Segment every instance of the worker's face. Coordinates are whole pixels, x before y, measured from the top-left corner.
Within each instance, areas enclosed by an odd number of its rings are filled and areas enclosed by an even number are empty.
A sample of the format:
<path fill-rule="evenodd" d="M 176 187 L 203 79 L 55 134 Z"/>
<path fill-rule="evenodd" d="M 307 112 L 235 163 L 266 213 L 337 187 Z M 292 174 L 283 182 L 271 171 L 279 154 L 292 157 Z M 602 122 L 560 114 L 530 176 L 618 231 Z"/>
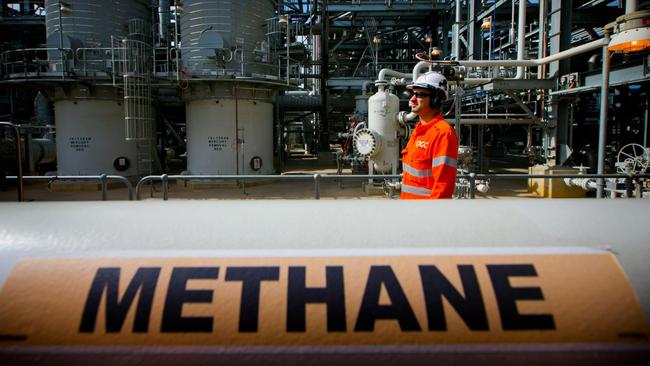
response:
<path fill-rule="evenodd" d="M 418 114 L 423 111 L 431 109 L 430 104 L 431 93 L 429 90 L 420 88 L 413 88 L 412 95 L 409 101 L 409 105 L 414 113 Z"/>

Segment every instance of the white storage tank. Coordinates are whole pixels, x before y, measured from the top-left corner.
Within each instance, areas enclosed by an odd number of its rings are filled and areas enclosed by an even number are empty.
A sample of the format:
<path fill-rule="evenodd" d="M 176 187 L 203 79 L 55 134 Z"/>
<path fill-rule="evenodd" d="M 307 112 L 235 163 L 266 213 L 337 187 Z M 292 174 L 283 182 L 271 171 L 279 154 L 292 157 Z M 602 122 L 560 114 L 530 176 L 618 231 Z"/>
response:
<path fill-rule="evenodd" d="M 110 77 L 113 57 L 125 57 L 118 53 L 110 54 L 111 47 L 123 47 L 122 40 L 128 36 L 130 21 L 137 19 L 148 30 L 146 24 L 151 17 L 149 0 L 117 0 L 113 1 L 95 0 L 45 0 L 47 45 L 51 48 L 59 48 L 63 41 L 67 61 L 65 71 L 71 72 L 66 77 L 64 86 L 56 86 L 53 94 L 56 130 L 57 175 L 97 175 L 101 174 L 131 176 L 146 173 L 138 171 L 139 161 L 151 161 L 151 146 L 139 147 L 137 142 L 125 140 L 125 112 L 123 92 L 111 86 L 100 86 L 93 81 L 76 82 L 90 72 L 106 85 Z M 60 51 L 50 51 L 52 71 L 61 71 Z"/>
<path fill-rule="evenodd" d="M 399 111 L 399 98 L 388 90 L 383 85 L 379 85 L 376 93 L 368 99 L 368 129 L 375 132 L 378 137 L 378 144 L 379 146 L 371 157 L 374 172 L 381 173 L 396 173 L 400 158 L 399 151 L 399 140 L 398 133 L 399 125 L 397 121 L 396 116 Z"/>
<path fill-rule="evenodd" d="M 279 85 L 274 85 L 272 80 L 277 77 L 277 65 L 260 56 L 263 49 L 268 51 L 266 29 L 267 21 L 275 16 L 273 3 L 265 0 L 235 1 L 217 1 L 187 0 L 183 2 L 184 12 L 181 16 L 181 58 L 183 66 L 189 77 L 189 86 L 183 95 L 186 105 L 187 143 L 187 173 L 194 175 L 249 175 L 274 173 L 273 154 L 273 106 Z"/>
<path fill-rule="evenodd" d="M 52 48 L 59 48 L 61 44 L 61 30 L 63 34 L 63 49 L 92 48 L 111 48 L 111 36 L 118 42 L 128 34 L 128 20 L 136 18 L 148 20 L 151 16 L 148 10 L 150 2 L 145 0 L 116 0 L 112 1 L 98 0 L 45 0 L 47 47 Z M 84 55 L 87 60 L 96 59 L 101 52 L 97 51 L 91 55 L 93 51 L 89 50 L 85 53 L 79 54 L 80 62 L 84 62 Z M 102 63 L 89 61 L 84 66 L 91 69 L 102 68 L 106 66 Z M 53 51 L 49 53 L 49 59 L 60 60 L 60 52 Z M 71 55 L 67 55 L 68 60 L 72 59 Z M 117 48 L 121 44 L 115 44 Z"/>
<path fill-rule="evenodd" d="M 187 140 L 188 170 L 190 174 L 206 175 L 213 174 L 223 175 L 236 174 L 270 174 L 274 173 L 273 164 L 273 104 L 269 101 L 243 99 L 239 100 L 231 99 L 204 99 L 188 102 L 186 106 L 187 126 Z"/>
<path fill-rule="evenodd" d="M 56 143 L 58 166 L 57 175 L 95 175 L 104 174 L 113 175 L 132 176 L 137 174 L 137 150 L 136 141 L 125 141 L 124 116 L 124 110 L 121 101 L 97 99 L 67 99 L 55 101 L 54 106 L 57 132 Z"/>
<path fill-rule="evenodd" d="M 230 1 L 216 0 L 210 1 L 200 0 L 185 0 L 183 4 L 184 12 L 180 18 L 181 30 L 182 60 L 184 66 L 191 76 L 221 76 L 226 75 L 249 76 L 268 74 L 273 75 L 278 72 L 273 72 L 277 65 L 263 63 L 262 55 L 267 39 L 265 27 L 267 20 L 274 17 L 274 7 L 273 2 L 266 0 Z"/>

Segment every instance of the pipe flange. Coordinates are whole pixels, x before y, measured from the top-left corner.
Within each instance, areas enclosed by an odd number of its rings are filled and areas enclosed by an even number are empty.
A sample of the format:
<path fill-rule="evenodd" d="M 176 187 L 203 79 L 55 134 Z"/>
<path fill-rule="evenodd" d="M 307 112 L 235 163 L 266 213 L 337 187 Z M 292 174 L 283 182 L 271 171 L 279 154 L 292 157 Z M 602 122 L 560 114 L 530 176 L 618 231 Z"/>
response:
<path fill-rule="evenodd" d="M 365 128 L 357 130 L 353 139 L 355 147 L 358 153 L 363 156 L 373 156 L 378 152 L 379 148 L 380 138 L 375 131 Z"/>

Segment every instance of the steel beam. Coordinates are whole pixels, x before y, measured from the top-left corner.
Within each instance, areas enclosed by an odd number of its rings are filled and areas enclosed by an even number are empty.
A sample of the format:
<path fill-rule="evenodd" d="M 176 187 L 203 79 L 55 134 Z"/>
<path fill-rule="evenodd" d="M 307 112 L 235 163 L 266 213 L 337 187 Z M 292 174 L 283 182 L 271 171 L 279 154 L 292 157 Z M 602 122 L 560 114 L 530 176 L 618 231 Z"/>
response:
<path fill-rule="evenodd" d="M 473 119 L 462 118 L 462 125 L 524 125 L 535 124 L 535 121 L 531 119 L 502 119 L 504 118 Z M 445 119 L 449 124 L 455 125 L 457 120 L 453 119 Z"/>
<path fill-rule="evenodd" d="M 346 89 L 350 88 L 355 89 L 361 89 L 364 83 L 369 80 L 366 78 L 356 78 L 342 77 L 340 78 L 329 78 L 327 81 L 327 87 L 333 89 Z"/>
<path fill-rule="evenodd" d="M 393 4 L 389 6 L 383 1 L 375 3 L 345 4 L 332 4 L 327 6 L 327 13 L 348 12 L 382 12 L 399 11 L 403 12 L 424 11 L 440 10 L 447 9 L 448 5 L 446 1 L 424 1 L 408 3 L 407 4 L 401 3 Z"/>
<path fill-rule="evenodd" d="M 541 80 L 535 79 L 522 79 L 518 80 L 514 79 L 493 79 L 492 81 L 484 86 L 482 87 L 486 90 L 514 90 L 537 89 L 553 89 L 555 82 L 553 79 L 545 79 Z"/>
<path fill-rule="evenodd" d="M 542 122 L 534 113 L 521 99 L 518 95 L 511 91 L 506 91 L 506 94 L 512 98 L 527 114 L 531 119 L 535 121 L 536 124 L 540 124 Z"/>

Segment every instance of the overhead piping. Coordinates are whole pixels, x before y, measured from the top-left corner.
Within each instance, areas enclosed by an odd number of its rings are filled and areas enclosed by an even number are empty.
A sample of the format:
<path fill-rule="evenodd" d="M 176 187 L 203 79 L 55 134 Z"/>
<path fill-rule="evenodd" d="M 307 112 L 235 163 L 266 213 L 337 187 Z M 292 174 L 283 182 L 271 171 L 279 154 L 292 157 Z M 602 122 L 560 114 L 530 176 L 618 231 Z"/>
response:
<path fill-rule="evenodd" d="M 497 66 L 512 67 L 527 66 L 531 67 L 543 65 L 556 61 L 601 48 L 610 41 L 604 38 L 603 38 L 542 58 L 529 60 L 472 60 L 450 61 L 422 61 L 415 65 L 412 76 L 415 80 L 423 68 L 428 67 L 432 64 L 449 65 L 456 65 L 468 67 L 484 67 Z M 493 79 L 488 78 L 474 78 L 461 81 L 464 83 L 489 82 Z"/>

